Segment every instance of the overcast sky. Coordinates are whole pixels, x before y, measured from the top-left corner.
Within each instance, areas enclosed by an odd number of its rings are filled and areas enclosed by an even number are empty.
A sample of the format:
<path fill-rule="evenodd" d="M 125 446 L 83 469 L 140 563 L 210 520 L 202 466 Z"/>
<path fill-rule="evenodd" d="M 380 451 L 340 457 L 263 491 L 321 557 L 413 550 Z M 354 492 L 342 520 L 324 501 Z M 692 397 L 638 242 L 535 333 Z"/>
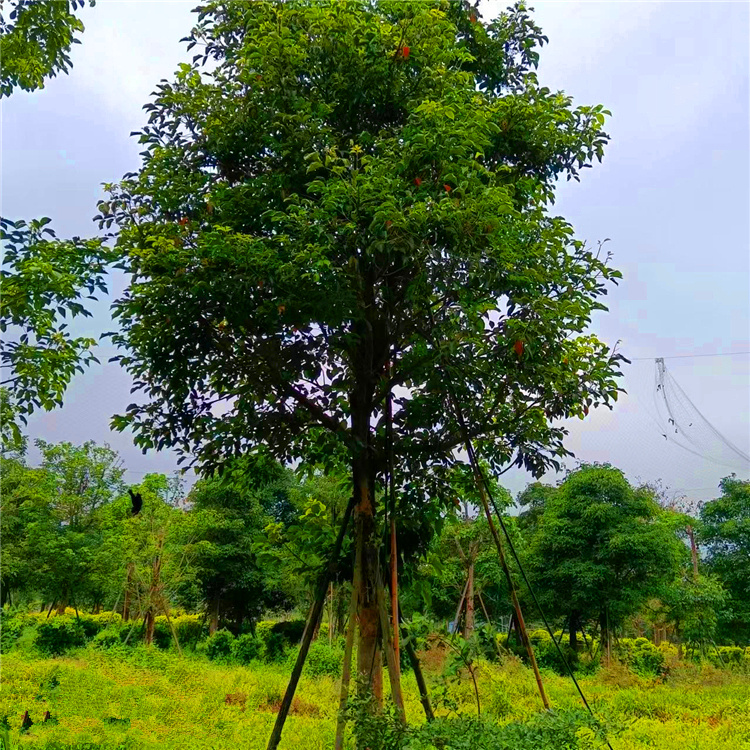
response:
<path fill-rule="evenodd" d="M 667 369 L 710 423 L 741 450 L 750 453 L 750 357 L 745 354 L 716 357 L 685 356 L 750 351 L 750 229 L 749 4 L 738 3 L 537 2 L 535 17 L 550 40 L 543 50 L 539 73 L 542 85 L 569 93 L 578 104 L 602 104 L 614 114 L 606 127 L 612 137 L 603 164 L 584 172 L 581 183 L 561 184 L 554 210 L 572 221 L 580 238 L 594 243 L 605 238 L 625 279 L 609 296 L 610 313 L 597 315 L 593 331 L 634 359 L 622 384 L 628 391 L 612 412 L 603 408 L 572 424 L 569 446 L 580 460 L 612 462 L 635 480 L 656 481 L 699 500 L 712 497 L 719 479 L 732 471 L 749 477 L 750 467 L 710 440 L 693 455 L 664 438 L 654 401 L 654 357 L 667 357 Z M 16 94 L 2 105 L 2 214 L 11 218 L 50 216 L 59 236 L 92 235 L 96 200 L 103 197 L 101 186 L 139 168 L 138 144 L 128 135 L 146 122 L 141 108 L 160 79 L 169 78 L 179 62 L 190 58 L 180 40 L 192 27 L 194 2 L 121 2 L 101 0 L 82 14 L 87 29 L 72 54 L 73 73 L 51 80 L 42 92 Z M 51 440 L 109 442 L 124 458 L 130 481 L 137 481 L 146 471 L 172 471 L 177 463 L 170 453 L 142 455 L 127 435 L 109 432 L 109 418 L 130 403 L 130 378 L 114 364 L 102 364 L 73 381 L 63 409 L 31 417 L 28 435 Z M 96 335 L 112 328 L 108 311 L 111 298 L 100 302 L 88 330 Z M 507 473 L 502 480 L 515 494 L 530 479 L 523 472 Z M 506 3 L 485 1 L 481 7 L 486 19 Z M 115 277 L 113 296 L 122 291 L 123 277 Z M 99 354 L 103 362 L 114 352 L 104 345 Z"/>

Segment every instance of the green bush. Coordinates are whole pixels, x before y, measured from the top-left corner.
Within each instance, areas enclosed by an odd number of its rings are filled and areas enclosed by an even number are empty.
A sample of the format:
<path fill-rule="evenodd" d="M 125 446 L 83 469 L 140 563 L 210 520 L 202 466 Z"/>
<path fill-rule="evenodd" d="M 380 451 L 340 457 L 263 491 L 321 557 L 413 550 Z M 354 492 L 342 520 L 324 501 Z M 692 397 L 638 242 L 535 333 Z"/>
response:
<path fill-rule="evenodd" d="M 173 636 L 166 617 L 164 615 L 155 617 L 154 622 L 154 631 L 153 642 L 158 648 L 166 650 L 174 643 Z"/>
<path fill-rule="evenodd" d="M 325 641 L 317 640 L 311 644 L 305 663 L 304 672 L 310 676 L 330 675 L 338 678 L 342 673 L 344 651 L 340 640 L 331 645 Z M 289 650 L 287 657 L 288 666 L 290 670 L 296 659 L 299 649 L 295 648 Z"/>
<path fill-rule="evenodd" d="M 15 644 L 24 626 L 21 620 L 4 614 L 0 619 L 0 652 L 7 653 Z"/>
<path fill-rule="evenodd" d="M 118 627 L 113 627 L 108 629 L 102 630 L 92 639 L 92 643 L 96 648 L 109 649 L 120 645 L 124 639 L 123 630 Z"/>
<path fill-rule="evenodd" d="M 76 621 L 61 617 L 56 617 L 38 625 L 36 633 L 35 644 L 43 653 L 54 656 L 60 655 L 72 648 L 83 646 L 85 642 L 85 634 L 81 625 Z"/>
<path fill-rule="evenodd" d="M 264 645 L 261 639 L 251 634 L 244 634 L 237 637 L 232 644 L 231 654 L 233 659 L 242 664 L 247 664 L 252 661 L 261 659 L 264 652 Z"/>
<path fill-rule="evenodd" d="M 646 638 L 641 637 L 634 639 L 624 638 L 619 640 L 620 657 L 630 670 L 641 676 L 655 676 L 660 674 L 664 671 L 665 659 L 664 652 L 657 647 Z"/>
<path fill-rule="evenodd" d="M 262 621 L 256 625 L 256 636 L 260 638 L 264 645 L 265 659 L 271 662 L 279 662 L 284 660 L 289 647 L 298 645 L 304 632 L 305 620 L 291 620 L 289 621 L 276 622 Z"/>
<path fill-rule="evenodd" d="M 428 748 L 442 748 L 453 750 L 588 750 L 595 747 L 601 747 L 604 740 L 604 728 L 587 713 L 581 710 L 566 710 L 537 715 L 528 721 L 501 725 L 494 720 L 473 717 L 439 718 L 432 722 L 407 728 L 399 723 L 393 712 L 374 715 L 368 712 L 368 700 L 357 696 L 349 702 L 348 711 L 350 718 L 354 719 L 354 730 L 358 745 L 375 750 L 424 750 Z"/>
<path fill-rule="evenodd" d="M 449 747 L 453 750 L 563 750 L 575 750 L 598 746 L 604 735 L 602 728 L 585 712 L 576 710 L 542 714 L 522 723 L 518 722 L 502 725 L 490 720 L 474 718 L 440 719 L 412 730 L 401 747 L 405 750 L 415 750 L 427 747 Z"/>
<path fill-rule="evenodd" d="M 182 648 L 186 648 L 195 649 L 204 634 L 204 625 L 199 615 L 191 615 L 187 614 L 173 618 L 173 624 Z"/>
<path fill-rule="evenodd" d="M 223 629 L 216 632 L 207 639 L 206 646 L 206 653 L 209 659 L 214 660 L 226 660 L 231 656 L 234 637 L 229 631 Z"/>

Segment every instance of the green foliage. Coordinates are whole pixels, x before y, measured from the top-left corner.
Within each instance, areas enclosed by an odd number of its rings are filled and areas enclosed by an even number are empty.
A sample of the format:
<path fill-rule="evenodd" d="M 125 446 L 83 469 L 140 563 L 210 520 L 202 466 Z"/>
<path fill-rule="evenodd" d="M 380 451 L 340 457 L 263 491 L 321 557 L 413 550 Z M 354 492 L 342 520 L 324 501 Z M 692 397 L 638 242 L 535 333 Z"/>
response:
<path fill-rule="evenodd" d="M 228 630 L 219 630 L 208 637 L 206 648 L 206 654 L 212 660 L 226 660 L 231 656 L 235 637 Z"/>
<path fill-rule="evenodd" d="M 660 598 L 669 619 L 674 624 L 679 637 L 692 644 L 708 645 L 717 637 L 719 621 L 726 608 L 727 592 L 714 575 L 700 575 L 696 578 L 691 571 L 685 572 L 675 580 L 666 585 L 660 594 Z"/>
<path fill-rule="evenodd" d="M 0 653 L 7 653 L 15 644 L 23 629 L 23 625 L 21 621 L 1 610 L 0 615 Z"/>
<path fill-rule="evenodd" d="M 77 621 L 57 617 L 39 624 L 36 632 L 35 645 L 44 653 L 53 656 L 60 656 L 70 649 L 83 646 L 85 642 L 85 634 L 83 629 Z"/>
<path fill-rule="evenodd" d="M 659 592 L 661 585 L 674 579 L 687 552 L 675 533 L 677 520 L 669 512 L 661 510 L 648 488 L 633 488 L 620 471 L 608 465 L 585 465 L 570 473 L 554 494 L 548 494 L 527 554 L 528 563 L 545 607 L 550 614 L 564 617 L 573 623 L 571 630 L 576 631 L 585 621 L 597 620 L 603 630 L 618 626 L 650 597 Z"/>
<path fill-rule="evenodd" d="M 232 644 L 231 656 L 237 662 L 243 664 L 247 664 L 261 659 L 264 651 L 264 644 L 262 640 L 255 635 L 247 633 L 237 637 Z"/>
<path fill-rule="evenodd" d="M 632 671 L 644 677 L 657 676 L 662 673 L 665 665 L 665 657 L 663 652 L 647 639 L 642 637 L 634 639 L 623 638 L 618 640 L 618 655 Z"/>
<path fill-rule="evenodd" d="M 57 2 L 46 2 L 42 0 L 10 0 L 0 13 L 0 58 L 3 62 L 0 78 L 0 97 L 9 96 L 15 88 L 31 91 L 44 87 L 44 79 L 60 72 L 68 72 L 71 65 L 69 54 L 71 46 L 81 42 L 74 36 L 84 30 L 83 22 L 74 14 L 76 10 L 85 6 L 85 0 L 64 0 Z M 90 5 L 94 5 L 96 0 L 90 0 Z"/>
<path fill-rule="evenodd" d="M 0 222 L 0 239 L 3 244 L 2 268 L 0 272 L 0 330 L 3 334 L 0 356 L 4 374 L 2 385 L 7 389 L 3 399 L 3 438 L 15 443 L 20 439 L 19 421 L 25 424 L 27 416 L 40 408 L 50 410 L 62 404 L 62 397 L 73 375 L 97 360 L 92 351 L 97 341 L 89 337 L 72 337 L 67 329 L 68 319 L 91 315 L 83 301 L 95 298 L 95 291 L 106 293 L 104 279 L 107 267 L 114 256 L 101 239 L 56 240 L 48 219 L 15 222 L 2 218 Z M 40 7 L 65 6 L 61 3 L 33 3 Z M 3 58 L 3 71 L 7 69 L 7 60 Z"/>
<path fill-rule="evenodd" d="M 570 98 L 540 86 L 533 71 L 544 37 L 520 4 L 490 23 L 469 23 L 467 9 L 457 3 L 296 2 L 206 3 L 192 38 L 216 64 L 210 69 L 183 63 L 172 82 L 160 84 L 139 139 L 145 150 L 141 171 L 123 180 L 100 205 L 102 226 L 117 222 L 117 246 L 134 281 L 114 309 L 122 328 L 113 341 L 126 350 L 120 359 L 145 397 L 112 421 L 116 429 L 132 428 L 143 449 L 172 446 L 207 469 L 265 444 L 277 458 L 349 464 L 358 441 L 372 447 L 367 455 L 386 456 L 383 406 L 388 383 L 409 386 L 398 400 L 395 455 L 411 483 L 403 504 L 439 507 L 448 500 L 447 478 L 462 439 L 438 364 L 446 360 L 469 423 L 493 469 L 514 461 L 538 474 L 560 462 L 565 430 L 551 423 L 617 399 L 620 356 L 584 331 L 616 271 L 572 236 L 570 224 L 546 213 L 557 178 L 574 178 L 604 152 L 606 109 L 573 105 Z"/>
<path fill-rule="evenodd" d="M 223 476 L 198 481 L 187 498 L 190 508 L 181 527 L 181 545 L 189 560 L 188 568 L 177 590 L 180 601 L 202 607 L 218 626 L 218 612 L 222 613 L 225 625 L 240 626 L 246 621 L 252 624 L 264 609 L 283 603 L 271 576 L 260 565 L 253 545 L 268 520 L 260 503 L 260 495 L 273 477 L 266 477 L 264 467 L 245 461 L 229 466 Z M 281 472 L 281 466 L 272 467 Z"/>
<path fill-rule="evenodd" d="M 117 627 L 113 627 L 99 631 L 92 640 L 92 644 L 97 648 L 108 649 L 118 646 L 122 643 L 125 636 L 124 630 Z"/>
<path fill-rule="evenodd" d="M 266 659 L 272 662 L 285 660 L 287 650 L 291 647 L 297 646 L 301 640 L 305 625 L 305 620 L 289 620 L 272 623 L 259 623 L 255 633 L 264 643 Z"/>
<path fill-rule="evenodd" d="M 723 637 L 734 640 L 736 644 L 750 645 L 750 481 L 743 481 L 732 476 L 721 480 L 721 496 L 705 504 L 700 512 L 702 526 L 699 530 L 700 540 L 707 550 L 707 560 L 710 570 L 716 575 L 728 594 L 726 608 L 721 614 L 720 630 Z"/>
<path fill-rule="evenodd" d="M 441 747 L 459 750 L 590 750 L 604 747 L 605 730 L 583 710 L 566 710 L 539 715 L 524 723 L 516 722 L 502 726 L 486 719 L 465 717 L 456 719 L 442 719 L 415 729 L 401 747 L 405 750 L 416 750 L 427 747 Z"/>
<path fill-rule="evenodd" d="M 205 626 L 198 615 L 191 615 L 187 614 L 173 618 L 173 623 L 181 647 L 194 649 L 203 636 L 205 630 Z"/>
<path fill-rule="evenodd" d="M 312 677 L 327 675 L 337 678 L 342 674 L 344 651 L 342 641 L 336 641 L 331 645 L 319 638 L 311 644 L 305 664 L 304 673 Z M 297 657 L 298 647 L 288 650 L 286 661 L 287 666 L 291 669 Z"/>

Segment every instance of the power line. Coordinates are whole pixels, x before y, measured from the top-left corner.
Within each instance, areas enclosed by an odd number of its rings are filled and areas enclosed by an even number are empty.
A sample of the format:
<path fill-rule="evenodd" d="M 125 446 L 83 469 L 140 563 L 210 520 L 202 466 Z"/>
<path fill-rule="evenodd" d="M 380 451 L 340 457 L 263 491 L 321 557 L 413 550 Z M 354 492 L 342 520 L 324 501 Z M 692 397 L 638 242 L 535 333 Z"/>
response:
<path fill-rule="evenodd" d="M 750 351 L 743 351 L 739 352 L 718 353 L 712 354 L 699 354 L 677 355 L 658 357 L 639 357 L 629 358 L 633 361 L 651 361 L 657 359 L 697 358 L 698 357 L 718 357 L 729 356 L 746 355 L 750 354 Z"/>

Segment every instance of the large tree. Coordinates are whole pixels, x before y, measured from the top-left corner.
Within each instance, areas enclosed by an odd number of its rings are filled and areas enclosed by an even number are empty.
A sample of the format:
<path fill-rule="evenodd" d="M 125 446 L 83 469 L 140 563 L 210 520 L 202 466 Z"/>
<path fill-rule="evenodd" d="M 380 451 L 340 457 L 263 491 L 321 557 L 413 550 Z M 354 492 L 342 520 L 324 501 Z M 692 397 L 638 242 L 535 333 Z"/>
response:
<path fill-rule="evenodd" d="M 569 474 L 554 493 L 548 493 L 529 548 L 529 564 L 541 598 L 552 615 L 565 618 L 569 631 L 571 648 L 577 648 L 576 634 L 587 621 L 598 621 L 603 634 L 618 627 L 651 597 L 659 594 L 663 585 L 674 581 L 682 561 L 687 558 L 687 550 L 675 533 L 683 517 L 659 507 L 651 488 L 633 488 L 619 469 L 606 465 L 584 465 Z"/>
<path fill-rule="evenodd" d="M 570 97 L 540 86 L 534 71 L 544 36 L 520 3 L 487 24 L 464 2 L 291 1 L 204 4 L 189 43 L 202 49 L 193 64 L 182 64 L 173 82 L 160 82 L 139 140 L 145 145 L 142 169 L 111 188 L 99 219 L 118 223 L 117 244 L 132 282 L 115 307 L 121 328 L 114 338 L 142 397 L 113 422 L 116 429 L 132 428 L 142 449 L 174 447 L 210 471 L 234 455 L 265 445 L 279 460 L 322 460 L 348 463 L 356 503 L 356 535 L 361 546 L 359 671 L 369 675 L 378 656 L 378 496 L 391 448 L 403 495 L 398 511 L 406 516 L 450 502 L 449 474 L 465 438 L 454 408 L 459 404 L 470 434 L 493 470 L 516 464 L 539 474 L 565 456 L 563 418 L 584 415 L 590 406 L 615 399 L 620 357 L 585 330 L 616 272 L 573 236 L 571 225 L 548 211 L 557 178 L 574 178 L 604 152 L 603 107 L 573 107 Z M 394 392 L 393 431 L 387 430 L 386 400 Z"/>

